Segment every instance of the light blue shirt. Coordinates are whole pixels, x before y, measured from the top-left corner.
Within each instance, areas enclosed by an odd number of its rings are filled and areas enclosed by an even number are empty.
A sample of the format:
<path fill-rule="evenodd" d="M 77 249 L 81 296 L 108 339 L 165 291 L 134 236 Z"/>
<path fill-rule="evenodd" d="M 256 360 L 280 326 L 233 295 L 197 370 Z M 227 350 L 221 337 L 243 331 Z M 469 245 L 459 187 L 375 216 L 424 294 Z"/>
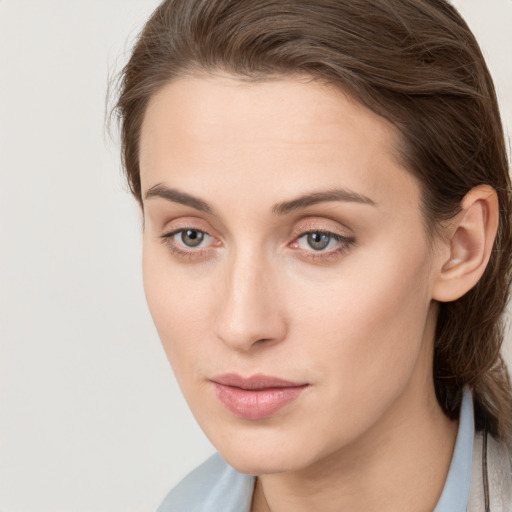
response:
<path fill-rule="evenodd" d="M 167 496 L 156 512 L 250 512 L 255 477 L 242 474 L 231 467 L 223 460 L 219 454 L 215 454 L 181 481 Z M 468 503 L 470 489 L 474 431 L 474 414 L 471 393 L 465 389 L 461 406 L 459 427 L 454 451 L 445 485 L 439 500 L 433 512 L 466 512 Z"/>

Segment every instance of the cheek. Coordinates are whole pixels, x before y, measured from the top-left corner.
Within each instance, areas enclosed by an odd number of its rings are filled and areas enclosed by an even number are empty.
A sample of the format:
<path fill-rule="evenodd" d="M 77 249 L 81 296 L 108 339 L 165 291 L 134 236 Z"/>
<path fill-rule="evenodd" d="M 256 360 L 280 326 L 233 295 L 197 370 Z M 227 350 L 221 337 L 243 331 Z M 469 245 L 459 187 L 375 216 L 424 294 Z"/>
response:
<path fill-rule="evenodd" d="M 302 338 L 313 340 L 306 348 L 308 360 L 318 360 L 325 367 L 323 373 L 329 379 L 336 380 L 343 379 L 345 388 L 353 391 L 361 386 L 374 385 L 394 375 L 398 379 L 406 379 L 418 358 L 430 304 L 429 293 L 429 265 L 422 244 L 418 244 L 418 249 L 400 254 L 391 246 L 366 254 L 363 250 L 349 257 L 339 275 L 315 289 L 311 287 L 294 289 L 296 312 L 294 316 L 297 322 L 295 328 Z"/>
<path fill-rule="evenodd" d="M 170 258 L 159 253 L 166 251 L 155 249 L 148 245 L 144 247 L 143 258 L 143 277 L 145 293 L 150 312 L 167 356 L 177 376 L 183 373 L 185 369 L 190 369 L 193 362 L 200 358 L 201 349 L 199 341 L 205 338 L 206 319 L 208 310 L 207 303 L 210 296 L 213 292 L 206 284 L 203 279 L 194 278 L 188 275 L 187 271 L 171 262 Z"/>

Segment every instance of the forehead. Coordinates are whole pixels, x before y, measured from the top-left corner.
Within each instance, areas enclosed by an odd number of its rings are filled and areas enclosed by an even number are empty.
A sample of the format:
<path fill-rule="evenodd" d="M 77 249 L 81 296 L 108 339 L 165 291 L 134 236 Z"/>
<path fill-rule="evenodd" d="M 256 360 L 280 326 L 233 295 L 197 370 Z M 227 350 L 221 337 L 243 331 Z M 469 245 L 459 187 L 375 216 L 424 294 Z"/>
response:
<path fill-rule="evenodd" d="M 366 108 L 339 89 L 306 77 L 287 78 L 283 77 L 254 82 L 240 79 L 229 75 L 199 75 L 176 80 L 166 85 L 149 100 L 142 128 L 142 145 L 146 142 L 145 135 L 159 133 L 165 136 L 187 136 L 198 142 L 211 142 L 217 139 L 225 144 L 242 142 L 265 143 L 270 139 L 277 144 L 307 145 L 332 142 L 343 143 L 349 130 L 355 136 L 364 137 L 367 144 L 372 145 L 372 141 L 388 144 L 391 150 L 398 137 L 398 132 L 391 124 Z M 172 119 L 167 115 L 172 112 Z"/>
<path fill-rule="evenodd" d="M 376 198 L 377 204 L 386 191 L 416 199 L 419 190 L 416 181 L 400 164 L 396 154 L 400 134 L 394 126 L 359 103 L 337 88 L 305 78 L 283 78 L 257 82 L 248 82 L 227 75 L 188 77 L 169 83 L 150 99 L 142 126 L 140 150 L 141 179 L 143 191 L 160 182 L 179 186 L 192 184 L 202 195 L 216 189 L 220 181 L 250 191 L 274 196 L 275 201 L 281 200 L 277 192 L 285 190 L 291 195 L 303 193 L 305 188 L 329 188 L 341 186 Z"/>

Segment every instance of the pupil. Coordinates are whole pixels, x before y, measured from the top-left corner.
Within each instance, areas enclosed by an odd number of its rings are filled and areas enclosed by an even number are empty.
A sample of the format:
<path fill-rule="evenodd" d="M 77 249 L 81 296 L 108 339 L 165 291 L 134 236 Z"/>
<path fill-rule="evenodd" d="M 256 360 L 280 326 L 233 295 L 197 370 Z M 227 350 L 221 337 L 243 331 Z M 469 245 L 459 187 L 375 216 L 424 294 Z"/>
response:
<path fill-rule="evenodd" d="M 309 233 L 307 239 L 308 243 L 312 249 L 317 250 L 321 250 L 328 246 L 330 240 L 330 236 L 326 234 L 316 232 L 314 233 Z"/>
<path fill-rule="evenodd" d="M 181 235 L 182 240 L 184 244 L 190 247 L 195 247 L 199 245 L 203 241 L 204 237 L 204 233 L 197 230 L 184 230 Z"/>

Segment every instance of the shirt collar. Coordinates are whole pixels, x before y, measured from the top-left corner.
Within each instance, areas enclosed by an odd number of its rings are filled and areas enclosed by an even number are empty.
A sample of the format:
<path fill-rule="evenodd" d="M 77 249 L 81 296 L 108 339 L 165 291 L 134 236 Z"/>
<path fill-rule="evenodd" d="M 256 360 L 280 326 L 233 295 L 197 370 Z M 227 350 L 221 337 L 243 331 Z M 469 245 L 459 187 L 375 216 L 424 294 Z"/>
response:
<path fill-rule="evenodd" d="M 464 388 L 459 421 L 459 427 L 454 450 L 448 474 L 443 491 L 437 504 L 433 512 L 466 512 L 468 503 L 471 479 L 471 472 L 473 452 L 474 428 L 474 416 L 472 396 L 468 388 Z"/>

